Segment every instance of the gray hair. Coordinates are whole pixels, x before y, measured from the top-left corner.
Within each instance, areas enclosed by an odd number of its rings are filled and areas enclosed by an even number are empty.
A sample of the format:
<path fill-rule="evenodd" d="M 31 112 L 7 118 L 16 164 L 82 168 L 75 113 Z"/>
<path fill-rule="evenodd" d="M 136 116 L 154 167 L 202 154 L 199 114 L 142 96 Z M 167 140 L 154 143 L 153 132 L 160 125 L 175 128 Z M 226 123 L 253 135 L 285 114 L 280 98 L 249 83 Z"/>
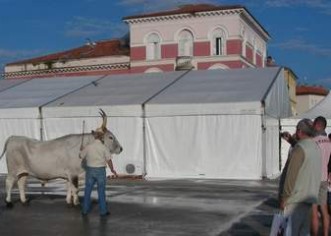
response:
<path fill-rule="evenodd" d="M 308 136 L 311 137 L 315 136 L 315 131 L 313 125 L 313 121 L 309 119 L 305 118 L 301 120 L 300 120 L 297 125 L 296 127 L 299 131 L 300 130 Z"/>

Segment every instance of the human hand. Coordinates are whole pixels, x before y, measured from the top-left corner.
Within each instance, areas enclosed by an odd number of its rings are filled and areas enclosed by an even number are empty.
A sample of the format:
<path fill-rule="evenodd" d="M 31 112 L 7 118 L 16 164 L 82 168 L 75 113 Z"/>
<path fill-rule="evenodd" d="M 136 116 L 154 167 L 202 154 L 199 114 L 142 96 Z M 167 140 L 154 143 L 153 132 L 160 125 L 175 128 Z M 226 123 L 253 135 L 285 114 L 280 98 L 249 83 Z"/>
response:
<path fill-rule="evenodd" d="M 283 210 L 285 209 L 285 201 L 284 200 L 280 200 L 279 207 L 282 211 Z"/>
<path fill-rule="evenodd" d="M 113 170 L 110 171 L 113 173 L 113 174 L 116 179 L 118 176 L 117 172 L 113 169 Z"/>
<path fill-rule="evenodd" d="M 286 131 L 281 133 L 281 137 L 285 139 L 287 141 L 289 141 L 292 137 L 290 133 Z"/>

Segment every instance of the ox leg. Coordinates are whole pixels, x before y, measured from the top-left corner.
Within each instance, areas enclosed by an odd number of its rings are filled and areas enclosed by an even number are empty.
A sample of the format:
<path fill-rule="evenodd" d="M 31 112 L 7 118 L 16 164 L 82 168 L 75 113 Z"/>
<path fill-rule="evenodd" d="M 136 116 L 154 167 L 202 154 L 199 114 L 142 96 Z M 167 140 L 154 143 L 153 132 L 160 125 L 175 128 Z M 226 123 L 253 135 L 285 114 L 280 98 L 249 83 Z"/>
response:
<path fill-rule="evenodd" d="M 72 205 L 76 206 L 79 205 L 78 190 L 78 176 L 72 176 L 69 174 L 67 174 L 67 192 L 66 201 L 68 205 L 74 204 Z"/>
<path fill-rule="evenodd" d="M 67 195 L 66 200 L 68 205 L 74 204 L 72 205 L 76 206 L 79 205 L 78 190 L 78 177 L 76 176 L 72 177 L 68 177 L 67 184 Z"/>
<path fill-rule="evenodd" d="M 71 184 L 69 180 L 67 180 L 67 188 L 66 201 L 68 205 L 71 205 L 72 203 L 71 188 Z"/>
<path fill-rule="evenodd" d="M 70 182 L 71 184 L 71 193 L 73 198 L 73 202 L 74 206 L 75 206 L 79 205 L 78 190 L 78 176 L 73 176 L 75 177 L 72 177 Z"/>
<path fill-rule="evenodd" d="M 14 185 L 16 181 L 16 177 L 14 177 L 10 175 L 9 174 L 6 178 L 6 196 L 5 203 L 6 201 L 6 206 L 9 208 L 13 207 L 13 204 L 11 200 L 11 192 Z"/>
<path fill-rule="evenodd" d="M 18 177 L 18 186 L 20 195 L 20 199 L 22 203 L 23 204 L 27 204 L 28 201 L 27 200 L 25 193 L 26 179 L 27 181 L 28 174 L 23 174 Z"/>

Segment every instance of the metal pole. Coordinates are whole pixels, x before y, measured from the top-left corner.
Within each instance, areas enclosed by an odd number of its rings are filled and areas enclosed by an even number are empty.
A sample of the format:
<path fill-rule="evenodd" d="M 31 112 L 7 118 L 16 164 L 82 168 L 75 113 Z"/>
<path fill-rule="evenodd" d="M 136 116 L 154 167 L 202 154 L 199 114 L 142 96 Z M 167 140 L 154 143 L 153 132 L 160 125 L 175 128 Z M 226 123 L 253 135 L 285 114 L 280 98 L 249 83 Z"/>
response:
<path fill-rule="evenodd" d="M 82 127 L 82 138 L 80 150 L 84 149 L 83 148 L 84 140 L 85 124 L 85 120 L 83 120 Z"/>

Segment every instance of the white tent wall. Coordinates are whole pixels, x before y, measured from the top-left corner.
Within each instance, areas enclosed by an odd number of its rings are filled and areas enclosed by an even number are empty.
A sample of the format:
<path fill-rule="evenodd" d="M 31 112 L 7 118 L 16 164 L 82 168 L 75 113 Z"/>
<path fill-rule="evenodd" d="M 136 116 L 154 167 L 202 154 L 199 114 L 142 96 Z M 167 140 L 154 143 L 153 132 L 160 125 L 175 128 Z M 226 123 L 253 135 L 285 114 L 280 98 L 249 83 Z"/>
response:
<path fill-rule="evenodd" d="M 262 160 L 261 151 L 261 116 L 257 115 L 205 115 L 200 116 L 183 116 L 161 117 L 147 117 L 147 156 L 146 160 L 147 166 L 147 177 L 188 178 L 214 178 L 235 179 L 239 178 L 244 179 L 261 179 L 261 173 Z"/>
<path fill-rule="evenodd" d="M 289 93 L 288 89 L 283 89 L 287 87 L 286 81 L 284 75 L 284 69 L 280 69 L 277 75 L 277 77 L 273 82 L 270 87 L 266 92 L 265 98 L 263 100 L 264 105 L 263 128 L 263 177 L 272 178 L 277 177 L 280 173 L 281 169 L 280 168 L 282 162 L 280 152 L 280 140 L 279 136 L 280 128 L 280 119 L 284 117 L 289 117 L 292 115 L 291 111 Z"/>
<path fill-rule="evenodd" d="M 143 155 L 143 148 L 142 119 L 139 117 L 114 117 L 108 116 L 108 123 L 107 127 L 116 137 L 123 147 L 123 151 L 121 154 L 113 156 L 113 161 L 116 171 L 120 174 L 128 174 L 126 169 L 128 164 L 132 164 L 135 168 L 134 172 L 129 174 L 142 175 L 144 170 Z M 102 121 L 100 116 L 89 117 L 79 116 L 81 117 L 43 118 L 45 136 L 46 136 L 48 140 L 63 136 L 69 134 L 80 134 L 83 132 L 88 133 L 100 126 Z M 95 114 L 98 114 L 98 109 L 95 107 Z M 107 109 L 104 109 L 108 115 Z M 107 172 L 109 175 L 109 171 L 107 168 Z"/>
<path fill-rule="evenodd" d="M 11 136 L 15 135 L 22 136 L 26 136 L 32 138 L 39 139 L 40 135 L 40 119 L 34 118 L 20 118 L 16 117 L 18 118 L 12 118 L 8 119 L 4 118 L 0 118 L 0 131 L 1 129 L 0 142 L 1 146 L 0 147 L 1 153 L 4 148 L 6 140 Z M 3 174 L 8 173 L 7 168 L 6 160 L 7 159 L 3 158 L 0 161 L 0 174 Z"/>
<path fill-rule="evenodd" d="M 262 172 L 263 177 L 272 178 L 274 178 L 278 176 L 280 172 L 280 157 L 279 146 L 280 148 L 279 131 L 280 127 L 279 120 L 271 117 L 265 117 L 265 121 L 263 125 L 263 141 L 265 143 L 261 146 L 263 146 L 263 174 Z"/>

